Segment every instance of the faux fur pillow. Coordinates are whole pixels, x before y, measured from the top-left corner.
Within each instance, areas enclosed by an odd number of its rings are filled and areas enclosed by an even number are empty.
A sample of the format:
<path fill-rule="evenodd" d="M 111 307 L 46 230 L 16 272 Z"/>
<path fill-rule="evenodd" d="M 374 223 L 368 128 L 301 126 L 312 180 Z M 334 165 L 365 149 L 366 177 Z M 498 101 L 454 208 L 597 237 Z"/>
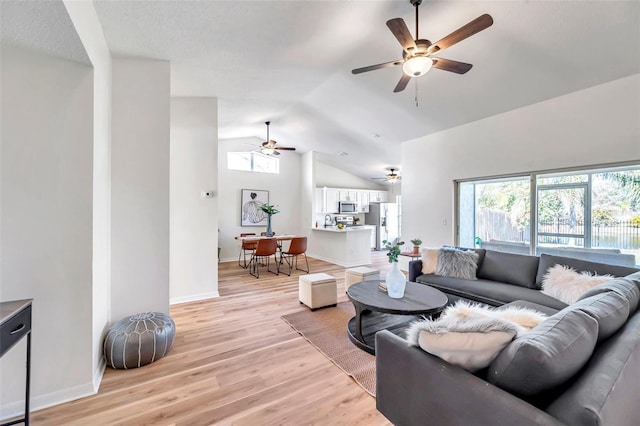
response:
<path fill-rule="evenodd" d="M 437 269 L 439 249 L 425 248 L 422 251 L 422 274 L 430 274 L 435 273 Z"/>
<path fill-rule="evenodd" d="M 546 294 L 563 302 L 569 304 L 576 302 L 580 296 L 587 292 L 591 288 L 615 278 L 610 275 L 593 275 L 589 272 L 585 272 L 577 273 L 574 269 L 564 265 L 557 264 L 549 268 L 543 278 L 542 285 L 542 293 Z"/>
<path fill-rule="evenodd" d="M 452 364 L 458 365 L 470 371 L 475 371 L 487 367 L 498 354 L 516 335 L 534 327 L 547 317 L 543 314 L 529 309 L 512 307 L 507 309 L 495 309 L 482 305 L 459 302 L 455 305 L 448 307 L 437 320 L 426 320 L 413 323 L 407 331 L 407 338 L 410 345 L 418 346 L 427 352 L 439 357 Z"/>
<path fill-rule="evenodd" d="M 443 276 L 447 276 L 457 278 L 471 280 L 476 280 L 476 274 L 478 255 L 474 250 L 467 250 L 447 249 L 443 248 L 439 250 L 436 274 Z"/>

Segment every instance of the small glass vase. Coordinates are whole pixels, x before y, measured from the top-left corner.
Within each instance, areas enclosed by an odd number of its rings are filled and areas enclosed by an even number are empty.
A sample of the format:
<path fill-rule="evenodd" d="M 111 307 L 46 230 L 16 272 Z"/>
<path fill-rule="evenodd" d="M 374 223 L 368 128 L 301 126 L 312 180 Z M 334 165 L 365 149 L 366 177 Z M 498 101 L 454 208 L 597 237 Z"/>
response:
<path fill-rule="evenodd" d="M 394 298 L 403 298 L 406 286 L 406 278 L 404 274 L 400 271 L 397 262 L 392 262 L 392 270 L 387 273 L 386 278 L 387 293 L 389 297 Z"/>
<path fill-rule="evenodd" d="M 267 226 L 266 235 L 267 237 L 271 237 L 273 236 L 271 218 L 273 217 L 270 215 L 268 215 L 267 220 Z"/>

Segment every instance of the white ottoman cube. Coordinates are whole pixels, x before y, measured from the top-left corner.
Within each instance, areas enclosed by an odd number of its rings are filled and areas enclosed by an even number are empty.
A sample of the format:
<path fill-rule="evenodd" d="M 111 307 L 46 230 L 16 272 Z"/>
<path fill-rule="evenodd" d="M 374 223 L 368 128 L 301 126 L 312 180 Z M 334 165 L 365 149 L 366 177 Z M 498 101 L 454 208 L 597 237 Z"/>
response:
<path fill-rule="evenodd" d="M 379 270 L 367 267 L 355 267 L 357 268 L 345 269 L 345 291 L 352 285 L 359 282 L 366 281 L 372 281 L 379 280 L 380 276 Z"/>
<path fill-rule="evenodd" d="M 308 306 L 312 311 L 319 308 L 337 305 L 337 290 L 336 279 L 331 275 L 324 273 L 303 275 L 299 277 L 299 302 Z"/>

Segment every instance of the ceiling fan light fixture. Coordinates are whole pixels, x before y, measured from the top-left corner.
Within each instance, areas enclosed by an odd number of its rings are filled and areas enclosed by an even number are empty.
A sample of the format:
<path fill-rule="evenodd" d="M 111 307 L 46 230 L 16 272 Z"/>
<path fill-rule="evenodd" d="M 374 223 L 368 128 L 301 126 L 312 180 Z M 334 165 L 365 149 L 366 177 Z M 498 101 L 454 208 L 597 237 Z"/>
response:
<path fill-rule="evenodd" d="M 275 150 L 271 148 L 262 148 L 261 152 L 264 154 L 269 155 L 273 155 L 273 154 Z"/>
<path fill-rule="evenodd" d="M 425 74 L 432 68 L 433 64 L 432 59 L 426 56 L 415 56 L 405 61 L 402 68 L 405 74 L 411 77 L 417 77 L 421 76 Z"/>

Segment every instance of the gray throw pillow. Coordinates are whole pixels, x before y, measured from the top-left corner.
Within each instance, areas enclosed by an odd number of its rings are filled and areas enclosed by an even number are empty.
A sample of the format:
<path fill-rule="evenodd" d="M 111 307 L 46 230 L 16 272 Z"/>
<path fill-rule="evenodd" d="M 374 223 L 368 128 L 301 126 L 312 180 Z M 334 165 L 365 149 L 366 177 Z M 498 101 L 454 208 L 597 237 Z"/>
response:
<path fill-rule="evenodd" d="M 578 309 L 574 310 L 569 307 L 550 317 L 530 331 L 517 338 L 500 353 L 490 365 L 487 375 L 488 381 L 499 387 L 519 396 L 531 397 L 562 384 L 579 371 L 589 359 L 596 344 L 598 333 L 598 322 L 588 314 Z"/>
<path fill-rule="evenodd" d="M 476 275 L 478 254 L 472 251 L 441 248 L 438 254 L 438 264 L 436 270 L 437 275 L 453 277 L 461 279 L 476 280 Z"/>

